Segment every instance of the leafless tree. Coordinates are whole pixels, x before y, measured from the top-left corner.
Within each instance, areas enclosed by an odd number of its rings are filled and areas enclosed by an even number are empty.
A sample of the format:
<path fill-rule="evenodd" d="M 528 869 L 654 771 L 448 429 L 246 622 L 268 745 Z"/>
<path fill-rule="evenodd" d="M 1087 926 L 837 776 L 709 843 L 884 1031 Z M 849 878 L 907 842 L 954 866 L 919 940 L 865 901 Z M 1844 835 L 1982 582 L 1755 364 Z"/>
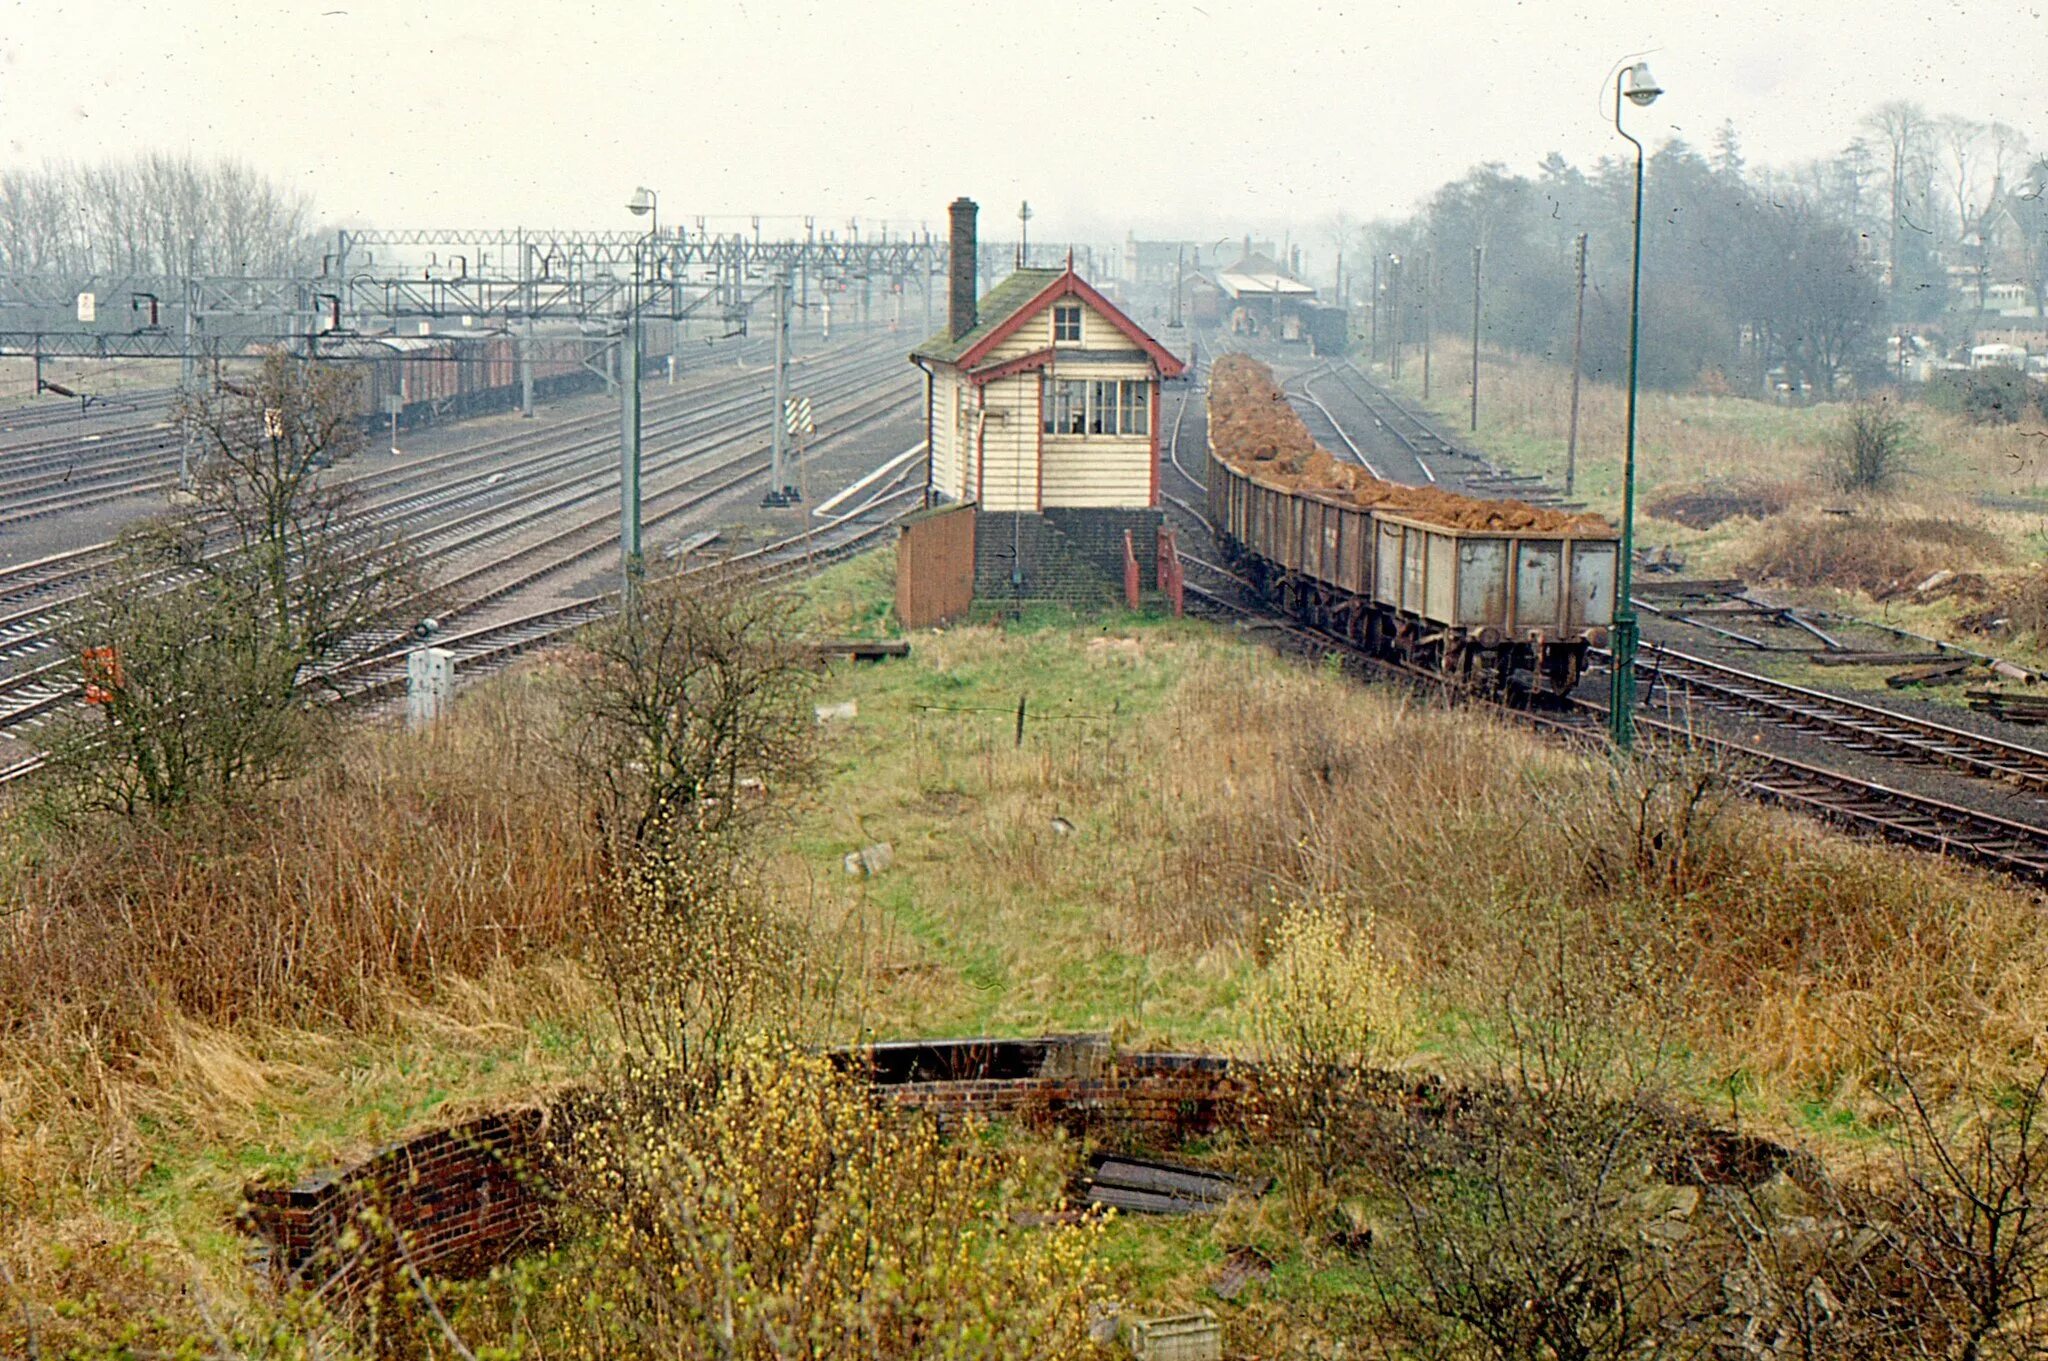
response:
<path fill-rule="evenodd" d="M 2019 170 L 2027 159 L 2027 139 L 2021 131 L 2002 121 L 1994 119 L 1987 124 L 1985 130 L 1986 151 L 1990 159 L 1990 167 L 1993 183 L 1996 188 L 2005 188 L 2007 179 Z"/>
<path fill-rule="evenodd" d="M 623 862 L 654 848 L 714 839 L 742 829 L 750 811 L 767 805 L 757 792 L 771 794 L 801 780 L 810 768 L 812 720 L 807 705 L 815 671 L 800 642 L 791 599 L 753 585 L 743 577 L 693 572 L 645 582 L 630 609 L 591 632 L 569 696 L 580 734 L 579 758 L 598 801 L 598 812 Z"/>
<path fill-rule="evenodd" d="M 281 275 L 299 271 L 318 261 L 310 202 L 234 160 L 202 162 L 189 157 L 150 152 L 129 160 L 80 165 L 61 162 L 0 172 L 0 272 L 54 275 L 81 282 L 96 274 L 183 275 L 189 254 L 199 273 Z"/>
<path fill-rule="evenodd" d="M 409 542 L 365 517 L 347 488 L 326 478 L 324 470 L 356 444 L 352 374 L 278 355 L 268 359 L 248 386 L 198 395 L 183 413 L 200 435 L 205 452 L 193 499 L 124 537 L 114 574 L 63 627 L 62 637 L 84 662 L 97 704 L 63 725 L 53 746 L 54 770 L 83 804 L 126 812 L 226 797 L 291 771 L 310 748 L 311 694 L 354 643 L 395 632 L 421 594 L 422 568 Z"/>
<path fill-rule="evenodd" d="M 2038 1356 L 2048 1353 L 2048 1320 L 2041 1311 L 2048 1294 L 2048 1199 L 2035 1198 L 2048 1189 L 2048 1065 L 2009 1085 L 1966 1087 L 1944 1101 L 1895 1049 L 1884 1058 L 1895 1122 L 1899 1201 L 1891 1216 L 1877 1225 L 1941 1306 L 1922 1323 L 1929 1338 L 1940 1336 L 1940 1354 L 1976 1361 L 1980 1358 Z"/>
<path fill-rule="evenodd" d="M 1878 138 L 1887 165 L 1889 205 L 1887 260 L 1894 297 L 1902 286 L 1901 234 L 1911 214 L 1921 209 L 1914 188 L 1928 160 L 1935 125 L 1922 105 L 1908 100 L 1894 100 L 1881 105 L 1864 119 L 1864 126 Z"/>

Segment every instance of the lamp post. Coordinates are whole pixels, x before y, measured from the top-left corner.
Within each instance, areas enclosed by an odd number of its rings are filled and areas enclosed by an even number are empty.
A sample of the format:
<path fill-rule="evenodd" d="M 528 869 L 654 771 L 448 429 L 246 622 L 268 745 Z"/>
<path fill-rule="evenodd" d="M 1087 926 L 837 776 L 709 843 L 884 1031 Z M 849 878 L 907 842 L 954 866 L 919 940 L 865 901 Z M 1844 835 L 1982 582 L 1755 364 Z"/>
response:
<path fill-rule="evenodd" d="M 642 248 L 658 232 L 658 194 L 645 186 L 637 188 L 626 206 L 635 216 L 650 216 L 650 230 L 646 238 L 634 245 L 628 301 L 628 314 L 622 336 L 621 485 L 621 604 L 630 605 L 644 565 L 641 543 L 641 421 L 640 328 Z"/>
<path fill-rule="evenodd" d="M 1613 632 L 1609 720 L 1610 734 L 1617 748 L 1626 752 L 1634 743 L 1635 668 L 1639 637 L 1638 624 L 1632 601 L 1632 569 L 1638 370 L 1644 153 L 1642 143 L 1626 131 L 1622 121 L 1623 99 L 1639 107 L 1647 107 L 1663 93 L 1644 62 L 1627 66 L 1616 74 L 1613 118 L 1618 134 L 1634 146 L 1636 155 L 1632 223 L 1633 233 L 1622 521 L 1616 568 L 1616 603 Z"/>

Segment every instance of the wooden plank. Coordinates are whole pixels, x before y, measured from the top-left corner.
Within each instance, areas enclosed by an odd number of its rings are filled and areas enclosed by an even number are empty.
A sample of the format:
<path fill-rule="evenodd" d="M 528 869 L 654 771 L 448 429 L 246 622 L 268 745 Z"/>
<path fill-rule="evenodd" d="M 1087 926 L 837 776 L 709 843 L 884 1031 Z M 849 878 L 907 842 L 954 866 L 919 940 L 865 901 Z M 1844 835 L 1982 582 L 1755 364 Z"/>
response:
<path fill-rule="evenodd" d="M 862 660 L 904 657 L 910 655 L 911 645 L 907 639 L 880 639 L 876 640 L 819 640 L 808 645 L 808 650 L 817 657 Z"/>
<path fill-rule="evenodd" d="M 1912 668 L 1886 677 L 1887 688 L 1902 689 L 1917 685 L 1942 685 L 1963 683 L 1972 678 L 1969 673 L 1975 670 L 1974 664 L 1966 659 L 1947 659 Z"/>
<path fill-rule="evenodd" d="M 1812 652 L 1807 654 L 1807 660 L 1816 665 L 1828 667 L 1873 666 L 1907 666 L 1933 662 L 1941 659 L 1941 654 L 1924 651 L 1911 652 L 1855 651 L 1837 652 Z"/>

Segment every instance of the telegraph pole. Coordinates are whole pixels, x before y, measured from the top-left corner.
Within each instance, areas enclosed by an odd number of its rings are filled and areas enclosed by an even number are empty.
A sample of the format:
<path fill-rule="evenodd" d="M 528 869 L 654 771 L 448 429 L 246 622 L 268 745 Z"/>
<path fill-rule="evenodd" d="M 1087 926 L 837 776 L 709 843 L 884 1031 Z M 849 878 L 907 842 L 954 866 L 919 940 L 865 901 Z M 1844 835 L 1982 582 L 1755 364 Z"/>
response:
<path fill-rule="evenodd" d="M 809 263 L 814 241 L 814 218 L 806 215 L 805 220 L 805 250 L 800 258 L 799 271 L 799 284 L 796 304 L 799 310 L 808 313 L 811 306 L 809 296 Z"/>
<path fill-rule="evenodd" d="M 1476 433 L 1479 393 L 1479 349 L 1481 310 L 1481 288 L 1483 247 L 1474 245 L 1472 259 L 1473 297 L 1471 363 L 1471 404 L 1469 429 Z"/>
<path fill-rule="evenodd" d="M 1379 330 L 1380 262 L 1379 254 L 1376 250 L 1372 257 L 1371 289 L 1369 296 L 1369 354 L 1371 362 L 1377 362 L 1379 354 Z"/>
<path fill-rule="evenodd" d="M 1425 250 L 1422 285 L 1423 301 L 1423 350 L 1422 395 L 1425 402 L 1429 399 L 1431 390 L 1432 351 L 1433 341 L 1433 249 Z"/>
<path fill-rule="evenodd" d="M 1582 233 L 1577 236 L 1575 244 L 1575 321 L 1565 489 L 1566 496 L 1574 492 L 1576 455 L 1580 408 L 1585 290 L 1587 274 L 1587 256 L 1588 234 Z"/>
<path fill-rule="evenodd" d="M 530 420 L 534 414 L 532 360 L 532 349 L 534 330 L 534 302 L 531 272 L 531 249 L 525 241 L 522 228 L 518 247 L 520 262 L 521 303 L 524 314 L 523 334 L 518 342 L 519 366 L 521 389 L 521 416 Z"/>
<path fill-rule="evenodd" d="M 1390 256 L 1388 261 L 1387 294 L 1391 310 L 1389 315 L 1391 348 L 1390 375 L 1396 379 L 1400 377 L 1405 325 L 1404 273 L 1400 256 Z"/>

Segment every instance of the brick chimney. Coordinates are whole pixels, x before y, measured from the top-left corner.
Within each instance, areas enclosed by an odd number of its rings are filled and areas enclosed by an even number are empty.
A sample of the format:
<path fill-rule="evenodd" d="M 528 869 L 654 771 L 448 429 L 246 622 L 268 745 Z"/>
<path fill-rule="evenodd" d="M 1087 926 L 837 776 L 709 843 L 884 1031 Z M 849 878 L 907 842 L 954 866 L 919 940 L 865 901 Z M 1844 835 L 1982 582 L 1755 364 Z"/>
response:
<path fill-rule="evenodd" d="M 950 228 L 949 331 L 951 338 L 958 339 L 974 328 L 977 321 L 977 204 L 963 195 L 949 205 Z"/>

